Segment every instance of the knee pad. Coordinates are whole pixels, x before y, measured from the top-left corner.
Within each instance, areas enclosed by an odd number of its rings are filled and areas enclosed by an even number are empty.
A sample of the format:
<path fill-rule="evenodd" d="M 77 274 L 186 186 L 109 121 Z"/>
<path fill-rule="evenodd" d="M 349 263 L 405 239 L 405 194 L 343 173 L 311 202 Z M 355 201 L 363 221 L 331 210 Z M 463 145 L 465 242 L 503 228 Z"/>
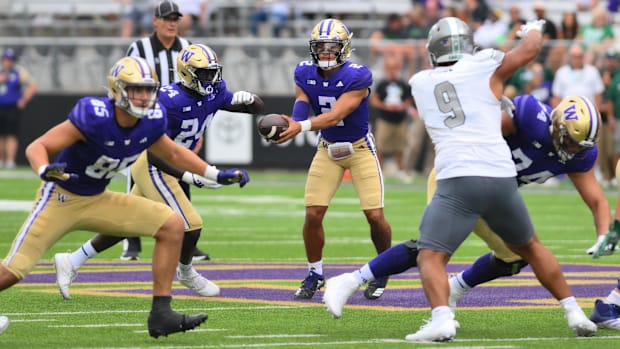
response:
<path fill-rule="evenodd" d="M 494 264 L 503 276 L 510 276 L 518 274 L 521 270 L 523 268 L 529 264 L 523 259 L 513 262 L 509 263 L 505 262 L 500 259 L 496 258 L 496 257 L 493 253 L 490 258 L 492 263 Z"/>

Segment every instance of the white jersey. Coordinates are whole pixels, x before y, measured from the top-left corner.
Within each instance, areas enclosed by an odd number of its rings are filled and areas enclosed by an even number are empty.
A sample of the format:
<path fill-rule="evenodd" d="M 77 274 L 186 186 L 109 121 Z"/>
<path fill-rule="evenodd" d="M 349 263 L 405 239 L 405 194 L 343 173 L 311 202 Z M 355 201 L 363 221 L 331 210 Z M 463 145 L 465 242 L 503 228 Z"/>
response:
<path fill-rule="evenodd" d="M 502 136 L 501 127 L 501 110 L 500 103 L 490 89 L 490 77 L 501 63 L 504 56 L 502 51 L 487 49 L 461 59 L 454 65 L 447 67 L 437 67 L 416 73 L 409 81 L 419 114 L 435 147 L 435 167 L 438 179 L 468 176 L 501 177 L 516 177 L 516 171 L 509 147 Z"/>

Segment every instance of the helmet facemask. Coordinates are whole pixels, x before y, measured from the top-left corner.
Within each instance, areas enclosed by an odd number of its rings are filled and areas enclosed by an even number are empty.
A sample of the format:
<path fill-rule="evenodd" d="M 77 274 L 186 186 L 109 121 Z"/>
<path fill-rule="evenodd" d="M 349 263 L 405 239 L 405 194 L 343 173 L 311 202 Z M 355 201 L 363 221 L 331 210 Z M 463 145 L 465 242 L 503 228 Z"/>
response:
<path fill-rule="evenodd" d="M 139 119 L 140 119 L 147 115 L 150 110 L 155 106 L 158 98 L 158 92 L 159 84 L 151 85 L 130 85 L 126 84 L 122 81 L 118 81 L 117 84 L 121 97 L 117 100 L 116 105 L 127 111 L 131 115 Z M 135 105 L 130 95 L 139 93 L 138 89 L 146 89 L 149 97 L 145 99 L 147 102 L 145 106 Z M 131 92 L 130 89 L 134 89 L 135 91 Z"/>
<path fill-rule="evenodd" d="M 351 40 L 353 35 L 341 21 L 333 19 L 326 19 L 318 23 L 312 31 L 309 42 L 309 46 L 312 60 L 314 64 L 323 70 L 330 70 L 344 64 L 348 60 L 352 50 L 351 45 Z M 329 53 L 331 57 L 327 60 L 320 60 L 321 54 Z M 335 59 L 331 59 L 332 55 Z"/>
<path fill-rule="evenodd" d="M 187 87 L 195 91 L 201 95 L 205 95 L 213 92 L 218 83 L 222 81 L 222 66 L 218 64 L 212 64 L 207 68 L 198 68 L 191 66 L 187 66 L 186 70 L 191 74 L 192 78 L 190 83 Z"/>

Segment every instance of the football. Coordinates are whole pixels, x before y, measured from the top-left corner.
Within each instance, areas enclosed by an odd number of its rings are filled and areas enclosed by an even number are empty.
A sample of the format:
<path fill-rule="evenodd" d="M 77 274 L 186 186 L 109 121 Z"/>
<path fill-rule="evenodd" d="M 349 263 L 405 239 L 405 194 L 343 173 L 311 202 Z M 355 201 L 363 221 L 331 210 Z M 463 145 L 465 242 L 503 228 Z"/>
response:
<path fill-rule="evenodd" d="M 278 139 L 281 132 L 285 131 L 288 127 L 288 122 L 282 115 L 278 114 L 268 114 L 259 119 L 258 124 L 258 131 L 262 137 L 270 141 L 274 141 Z"/>

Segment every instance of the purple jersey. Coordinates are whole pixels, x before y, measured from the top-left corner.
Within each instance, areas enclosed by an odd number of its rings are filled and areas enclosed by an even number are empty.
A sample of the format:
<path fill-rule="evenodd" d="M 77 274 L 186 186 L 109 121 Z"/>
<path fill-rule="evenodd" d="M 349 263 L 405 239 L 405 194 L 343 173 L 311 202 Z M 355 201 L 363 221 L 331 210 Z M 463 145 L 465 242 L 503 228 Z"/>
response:
<path fill-rule="evenodd" d="M 372 84 L 372 73 L 367 67 L 361 64 L 346 62 L 329 79 L 325 79 L 321 76 L 317 67 L 310 61 L 302 61 L 297 65 L 294 76 L 296 85 L 300 87 L 308 97 L 315 115 L 330 111 L 338 98 L 345 92 L 369 88 Z M 321 130 L 321 136 L 330 142 L 340 142 L 344 141 L 353 142 L 365 136 L 368 132 L 369 110 L 367 96 L 355 110 L 335 126 Z"/>
<path fill-rule="evenodd" d="M 222 80 L 215 89 L 207 89 L 208 93 L 203 96 L 196 93 L 189 92 L 181 87 L 179 83 L 163 86 L 159 92 L 159 101 L 166 110 L 167 114 L 168 128 L 166 134 L 178 144 L 192 150 L 196 145 L 218 110 L 229 107 L 231 104 L 233 93 L 226 88 L 226 83 Z"/>
<path fill-rule="evenodd" d="M 572 159 L 562 163 L 556 154 L 549 129 L 551 121 L 550 117 L 551 107 L 539 101 L 531 95 L 523 95 L 515 98 L 514 103 L 516 107 L 514 114 L 514 120 L 517 130 L 516 134 L 510 135 L 506 139 L 512 153 L 513 160 L 516 166 L 519 185 L 535 182 L 543 183 L 550 178 L 562 174 L 589 171 L 593 166 L 597 157 L 597 147 L 590 148 L 576 155 Z"/>
<path fill-rule="evenodd" d="M 167 127 L 166 114 L 159 104 L 153 109 L 133 127 L 127 128 L 119 127 L 114 117 L 115 113 L 114 101 L 103 97 L 86 97 L 79 100 L 70 113 L 68 118 L 86 138 L 86 142 L 78 142 L 65 149 L 58 155 L 57 162 L 67 163 L 66 172 L 78 174 L 79 179 L 57 183 L 63 188 L 76 194 L 88 196 L 103 192 L 114 175 L 134 163 L 140 154 L 163 136 Z"/>

